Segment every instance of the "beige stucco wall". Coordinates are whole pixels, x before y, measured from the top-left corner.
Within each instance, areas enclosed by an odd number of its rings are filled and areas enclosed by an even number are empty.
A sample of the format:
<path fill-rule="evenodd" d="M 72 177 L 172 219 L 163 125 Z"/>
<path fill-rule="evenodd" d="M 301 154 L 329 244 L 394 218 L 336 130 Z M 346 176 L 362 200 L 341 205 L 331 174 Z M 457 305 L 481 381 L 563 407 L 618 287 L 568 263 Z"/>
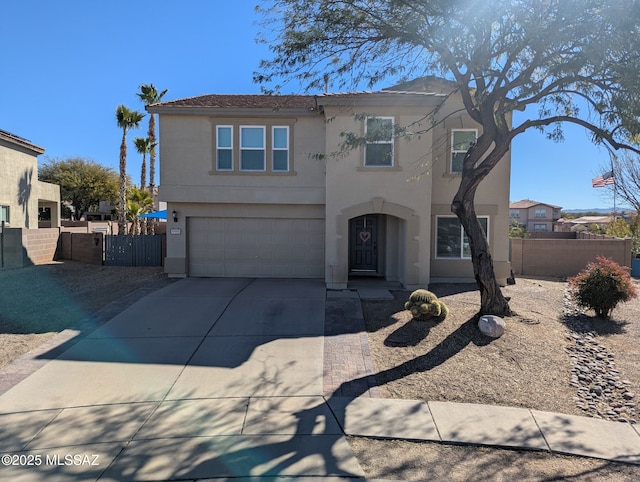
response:
<path fill-rule="evenodd" d="M 364 149 L 355 149 L 344 156 L 327 159 L 327 228 L 326 232 L 327 268 L 327 281 L 330 286 L 343 287 L 348 280 L 348 219 L 367 213 L 383 213 L 394 222 L 403 221 L 397 232 L 407 232 L 398 242 L 401 270 L 397 278 L 407 287 L 423 286 L 432 281 L 473 281 L 472 261 L 465 259 L 437 259 L 435 251 L 436 233 L 436 216 L 453 216 L 450 206 L 460 182 L 460 175 L 449 173 L 449 166 L 452 128 L 480 128 L 463 114 L 454 114 L 463 107 L 455 98 L 447 101 L 437 113 L 446 121 L 431 129 L 428 115 L 432 108 L 428 103 L 412 106 L 355 105 L 349 108 L 338 106 L 325 106 L 326 117 L 331 120 L 327 125 L 327 153 L 335 152 L 341 132 L 364 133 L 364 120 L 356 119 L 355 114 L 364 114 L 393 117 L 397 126 L 413 126 L 414 131 L 423 130 L 419 137 L 397 139 L 395 146 L 396 165 L 392 168 L 363 168 Z M 478 215 L 489 217 L 489 240 L 498 282 L 504 284 L 510 273 L 508 236 L 509 214 L 510 154 L 508 154 L 482 183 L 476 195 L 476 208 Z M 386 270 L 390 270 L 389 261 L 392 250 L 387 250 Z M 393 215 L 387 207 L 392 205 L 397 209 Z"/>
<path fill-rule="evenodd" d="M 25 147 L 0 139 L 0 205 L 8 205 L 10 209 L 10 227 L 33 229 L 38 229 L 38 206 L 50 207 L 52 214 L 51 227 L 58 227 L 60 223 L 60 193 L 59 186 L 38 181 L 38 153 Z"/>
<path fill-rule="evenodd" d="M 423 286 L 429 283 L 430 269 L 429 248 L 431 232 L 430 218 L 431 212 L 432 176 L 427 172 L 432 158 L 432 136 L 430 131 L 426 131 L 418 137 L 397 139 L 394 146 L 394 167 L 364 167 L 364 148 L 356 148 L 341 156 L 328 158 L 326 173 L 326 215 L 327 219 L 326 242 L 327 283 L 331 287 L 340 288 L 345 287 L 348 280 L 349 219 L 366 214 L 382 214 L 386 216 L 386 234 L 384 256 L 385 276 L 400 281 L 407 287 Z M 381 117 L 393 117 L 396 126 L 406 126 L 418 123 L 434 106 L 427 103 L 420 106 L 378 105 L 355 106 L 347 108 L 342 105 L 325 105 L 325 116 L 332 121 L 327 123 L 326 152 L 338 152 L 342 132 L 351 132 L 360 135 L 364 133 L 364 120 L 357 115 L 365 114 Z M 394 258 L 397 264 L 392 268 Z"/>
<path fill-rule="evenodd" d="M 401 281 L 407 288 L 423 287 L 433 280 L 473 279 L 471 260 L 435 260 L 435 221 L 437 215 L 450 215 L 450 205 L 459 182 L 459 176 L 448 172 L 450 149 L 450 129 L 473 126 L 459 114 L 449 115 L 461 106 L 450 101 L 438 114 L 447 118 L 443 126 L 432 129 L 429 114 L 443 97 L 395 94 L 378 96 L 380 103 L 371 102 L 376 96 L 329 96 L 318 99 L 325 114 L 294 115 L 283 112 L 252 113 L 249 117 L 235 116 L 160 113 L 160 200 L 168 202 L 167 209 L 178 213 L 178 222 L 174 223 L 169 213 L 165 270 L 174 276 L 186 276 L 188 251 L 187 227 L 189 217 L 287 217 L 324 217 L 326 221 L 325 238 L 326 283 L 330 288 L 346 287 L 349 273 L 349 220 L 365 214 L 380 214 L 382 219 L 381 232 L 385 247 L 381 257 L 383 275 L 389 279 Z M 292 168 L 290 173 L 230 173 L 215 171 L 215 125 L 290 125 L 292 130 Z M 507 155 L 482 184 L 477 193 L 477 213 L 491 217 L 489 239 L 498 278 L 504 282 L 509 274 L 508 245 L 510 159 Z M 342 132 L 364 133 L 364 120 L 355 114 L 393 117 L 397 126 L 411 126 L 415 136 L 396 140 L 394 167 L 363 167 L 364 150 L 359 147 L 336 157 L 330 154 L 338 151 Z M 315 154 L 327 154 L 324 160 L 314 159 Z"/>
<path fill-rule="evenodd" d="M 324 185 L 324 161 L 312 156 L 324 153 L 324 119 L 318 115 L 301 116 L 281 115 L 270 110 L 268 116 L 254 115 L 250 117 L 213 117 L 202 115 L 160 115 L 160 151 L 161 163 L 159 195 L 160 199 L 167 202 L 168 219 L 167 230 L 167 258 L 165 262 L 165 271 L 173 276 L 185 276 L 187 271 L 187 219 L 191 217 L 324 217 L 325 190 Z M 289 125 L 291 132 L 291 170 L 286 173 L 222 172 L 215 170 L 215 134 L 217 125 Z M 174 209 L 178 214 L 178 222 L 173 222 L 171 214 Z M 240 152 L 236 144 L 234 153 Z"/>
<path fill-rule="evenodd" d="M 474 281 L 473 269 L 471 259 L 436 259 L 436 216 L 454 216 L 450 209 L 451 203 L 460 183 L 460 174 L 451 174 L 449 166 L 451 155 L 451 129 L 478 129 L 478 136 L 482 133 L 481 127 L 461 112 L 463 108 L 460 98 L 452 97 L 445 104 L 438 114 L 446 119 L 433 130 L 434 153 L 433 160 L 433 178 L 431 223 L 433 227 L 430 250 L 432 281 Z M 511 152 L 508 153 L 481 183 L 477 191 L 475 201 L 477 215 L 489 217 L 489 242 L 495 270 L 499 283 L 506 284 L 506 279 L 510 274 L 508 229 L 509 231 L 509 202 L 511 162 Z"/>

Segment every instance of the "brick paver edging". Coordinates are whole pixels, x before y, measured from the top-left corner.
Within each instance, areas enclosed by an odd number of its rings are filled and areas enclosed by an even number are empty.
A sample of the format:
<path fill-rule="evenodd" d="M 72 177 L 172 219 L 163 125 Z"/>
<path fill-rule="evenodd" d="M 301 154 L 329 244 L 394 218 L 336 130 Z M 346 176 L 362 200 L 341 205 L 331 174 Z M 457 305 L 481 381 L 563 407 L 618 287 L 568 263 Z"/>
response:
<path fill-rule="evenodd" d="M 325 312 L 324 366 L 323 373 L 323 390 L 325 396 L 346 397 L 357 397 L 362 395 L 374 398 L 380 398 L 380 393 L 375 380 L 375 372 L 371 358 L 361 305 L 361 300 L 357 298 L 327 298 Z"/>

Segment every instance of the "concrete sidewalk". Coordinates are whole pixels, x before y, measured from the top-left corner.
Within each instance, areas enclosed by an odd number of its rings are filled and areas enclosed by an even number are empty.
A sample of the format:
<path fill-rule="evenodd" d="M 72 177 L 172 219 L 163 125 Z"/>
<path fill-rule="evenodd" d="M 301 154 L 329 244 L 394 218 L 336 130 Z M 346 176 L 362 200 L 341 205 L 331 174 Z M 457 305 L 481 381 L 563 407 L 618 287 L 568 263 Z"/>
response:
<path fill-rule="evenodd" d="M 588 456 L 640 464 L 640 436 L 633 425 L 507 407 L 381 399 L 377 396 L 357 299 L 327 300 L 323 282 L 315 280 L 185 279 L 169 284 L 139 300 L 61 353 L 54 347 L 37 355 L 46 364 L 0 396 L 0 453 L 5 454 L 0 467 L 0 480 L 67 481 L 184 480 L 249 477 L 308 478 L 365 478 L 345 438 L 349 435 L 514 447 Z"/>

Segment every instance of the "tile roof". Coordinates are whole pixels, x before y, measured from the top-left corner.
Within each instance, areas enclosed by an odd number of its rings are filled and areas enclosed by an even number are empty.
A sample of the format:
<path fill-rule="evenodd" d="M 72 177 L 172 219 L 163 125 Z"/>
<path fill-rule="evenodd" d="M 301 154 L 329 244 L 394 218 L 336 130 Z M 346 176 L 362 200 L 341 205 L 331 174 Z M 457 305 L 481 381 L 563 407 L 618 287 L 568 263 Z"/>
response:
<path fill-rule="evenodd" d="M 194 107 L 217 108 L 254 108 L 277 109 L 285 109 L 289 108 L 298 109 L 315 109 L 316 105 L 315 96 L 307 95 L 275 95 L 253 94 L 209 94 L 154 104 L 153 107 Z"/>
<path fill-rule="evenodd" d="M 526 199 L 510 203 L 510 209 L 527 209 L 534 206 L 538 205 L 542 205 L 551 207 L 557 209 L 561 209 L 563 207 L 537 201 Z"/>
<path fill-rule="evenodd" d="M 10 143 L 24 147 L 36 153 L 41 154 L 45 152 L 45 149 L 41 147 L 34 144 L 28 140 L 16 135 L 6 131 L 0 129 L 0 139 Z"/>

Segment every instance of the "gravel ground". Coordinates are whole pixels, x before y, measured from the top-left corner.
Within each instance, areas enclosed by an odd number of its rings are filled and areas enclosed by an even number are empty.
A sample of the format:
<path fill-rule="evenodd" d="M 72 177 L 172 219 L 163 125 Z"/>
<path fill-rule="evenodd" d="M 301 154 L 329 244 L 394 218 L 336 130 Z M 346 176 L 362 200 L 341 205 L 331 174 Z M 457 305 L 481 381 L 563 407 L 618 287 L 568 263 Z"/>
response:
<path fill-rule="evenodd" d="M 474 316 L 479 306 L 479 295 L 472 285 L 433 285 L 429 287 L 450 307 L 450 316 L 441 323 L 417 322 L 402 308 L 410 293 L 396 290 L 394 302 L 362 302 L 375 369 L 391 375 L 376 380 L 384 397 L 504 405 L 616 420 L 636 420 L 635 398 L 640 386 L 640 314 L 640 300 L 634 300 L 615 309 L 612 321 L 604 321 L 576 310 L 567 294 L 565 281 L 518 279 L 516 284 L 503 289 L 516 315 L 507 319 L 506 332 L 501 338 L 491 341 L 479 334 Z M 561 480 L 584 481 L 640 481 L 640 467 L 586 458 L 551 455 L 547 453 L 402 441 L 351 439 L 350 443 L 368 477 L 412 481 L 436 480 L 459 481 L 540 481 Z"/>
<path fill-rule="evenodd" d="M 378 379 L 384 397 L 505 405 L 578 415 L 596 416 L 611 420 L 636 420 L 635 397 L 640 388 L 640 365 L 639 361 L 640 325 L 632 322 L 640 317 L 640 300 L 634 300 L 615 309 L 612 321 L 600 320 L 576 310 L 567 296 L 566 282 L 520 278 L 515 285 L 504 288 L 516 315 L 506 319 L 507 329 L 502 337 L 492 341 L 479 333 L 474 316 L 479 305 L 479 294 L 469 285 L 432 285 L 431 289 L 449 306 L 450 314 L 442 323 L 413 321 L 403 305 L 410 293 L 396 290 L 394 302 L 363 302 L 370 347 L 376 370 L 390 372 L 386 379 Z M 595 408 L 588 405 L 597 402 Z"/>
<path fill-rule="evenodd" d="M 0 367 L 4 366 L 46 341 L 57 333 L 73 326 L 111 302 L 157 279 L 165 277 L 161 267 L 109 267 L 92 265 L 71 261 L 60 262 L 0 272 Z"/>

